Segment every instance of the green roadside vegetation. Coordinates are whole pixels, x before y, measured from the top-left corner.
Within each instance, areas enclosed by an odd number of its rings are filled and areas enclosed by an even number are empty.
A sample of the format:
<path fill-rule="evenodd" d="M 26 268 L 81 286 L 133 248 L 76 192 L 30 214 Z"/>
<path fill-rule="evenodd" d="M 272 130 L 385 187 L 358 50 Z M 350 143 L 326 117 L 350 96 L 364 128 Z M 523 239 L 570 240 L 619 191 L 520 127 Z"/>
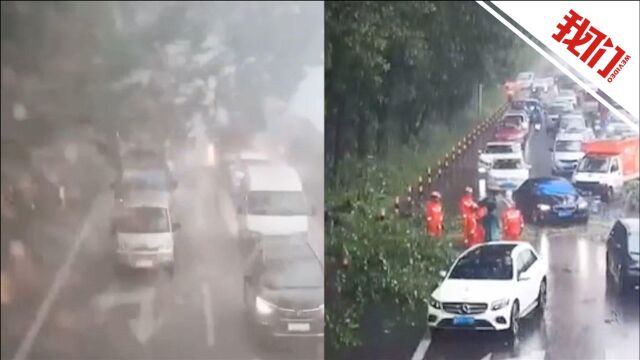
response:
<path fill-rule="evenodd" d="M 500 84 L 515 73 L 533 66 L 534 52 L 475 3 L 445 2 L 325 2 L 326 56 L 325 75 L 325 184 L 326 218 L 325 225 L 327 357 L 346 358 L 353 348 L 369 346 L 380 333 L 390 333 L 403 328 L 424 328 L 428 296 L 438 282 L 438 271 L 448 268 L 455 255 L 450 236 L 459 231 L 457 221 L 446 225 L 448 237 L 441 241 L 430 241 L 425 234 L 422 212 L 417 210 L 410 218 L 397 218 L 389 211 L 394 197 L 400 194 L 469 132 L 476 120 L 488 117 L 503 101 Z M 482 113 L 477 116 L 478 83 L 483 83 Z M 380 219 L 380 210 L 387 209 L 385 218 Z"/>

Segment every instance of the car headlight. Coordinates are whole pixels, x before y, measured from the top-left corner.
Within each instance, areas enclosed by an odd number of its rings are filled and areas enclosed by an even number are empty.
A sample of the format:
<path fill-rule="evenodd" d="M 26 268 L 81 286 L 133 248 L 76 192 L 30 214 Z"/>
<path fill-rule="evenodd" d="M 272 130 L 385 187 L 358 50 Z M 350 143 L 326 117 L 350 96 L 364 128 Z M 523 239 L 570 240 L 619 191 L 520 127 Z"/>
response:
<path fill-rule="evenodd" d="M 258 296 L 256 298 L 255 309 L 256 307 L 256 312 L 261 315 L 269 315 L 273 313 L 276 306 Z"/>
<path fill-rule="evenodd" d="M 579 209 L 586 209 L 588 206 L 589 205 L 587 201 L 581 198 L 580 200 L 579 198 L 577 205 Z"/>
<path fill-rule="evenodd" d="M 505 307 L 509 304 L 509 299 L 507 298 L 503 298 L 505 299 L 500 299 L 492 302 L 491 305 L 491 310 L 495 311 L 498 310 L 499 310 Z"/>
<path fill-rule="evenodd" d="M 433 298 L 434 297 L 430 297 L 429 300 L 429 305 L 437 309 L 441 309 L 441 303 Z"/>
<path fill-rule="evenodd" d="M 549 205 L 545 204 L 538 204 L 537 207 L 540 211 L 548 211 L 552 208 Z"/>

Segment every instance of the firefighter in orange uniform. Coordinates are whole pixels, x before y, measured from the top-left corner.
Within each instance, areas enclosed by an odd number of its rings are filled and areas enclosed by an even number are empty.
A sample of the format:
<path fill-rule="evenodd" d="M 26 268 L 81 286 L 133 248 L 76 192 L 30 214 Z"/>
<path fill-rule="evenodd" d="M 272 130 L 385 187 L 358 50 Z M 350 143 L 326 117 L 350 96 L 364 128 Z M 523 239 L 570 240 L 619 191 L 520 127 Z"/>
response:
<path fill-rule="evenodd" d="M 520 240 L 521 235 L 524 228 L 524 222 L 523 217 L 520 211 L 516 208 L 515 204 L 512 199 L 510 193 L 507 192 L 505 202 L 507 206 L 503 212 L 502 211 L 501 220 L 503 232 L 503 239 L 508 240 Z"/>
<path fill-rule="evenodd" d="M 459 205 L 462 221 L 464 236 L 465 245 L 468 246 L 473 242 L 476 235 L 477 229 L 477 219 L 475 215 L 475 212 L 478 206 L 473 199 L 473 189 L 470 187 L 466 187 L 465 192 L 460 201 Z"/>
<path fill-rule="evenodd" d="M 438 238 L 442 236 L 443 230 L 443 223 L 444 217 L 441 200 L 441 196 L 439 192 L 435 191 L 431 193 L 430 201 L 429 199 L 425 206 L 426 229 L 429 236 L 431 237 Z"/>
<path fill-rule="evenodd" d="M 474 215 L 476 219 L 476 228 L 475 235 L 473 241 L 473 245 L 478 244 L 484 242 L 485 232 L 484 228 L 482 224 L 482 220 L 487 214 L 487 208 L 483 206 L 479 206 L 477 210 Z"/>

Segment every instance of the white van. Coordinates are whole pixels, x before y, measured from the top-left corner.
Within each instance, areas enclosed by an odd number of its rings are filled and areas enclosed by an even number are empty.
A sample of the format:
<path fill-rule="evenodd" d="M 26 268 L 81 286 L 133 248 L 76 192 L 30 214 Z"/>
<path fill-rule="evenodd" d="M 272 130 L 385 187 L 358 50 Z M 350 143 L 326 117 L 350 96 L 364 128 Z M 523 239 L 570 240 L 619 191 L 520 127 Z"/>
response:
<path fill-rule="evenodd" d="M 117 246 L 117 270 L 121 270 L 125 267 L 132 268 L 152 268 L 161 267 L 167 269 L 173 276 L 174 264 L 174 233 L 180 228 L 180 224 L 172 222 L 172 213 L 170 207 L 170 194 L 166 192 L 154 191 L 135 191 L 128 194 L 117 208 L 112 224 L 112 234 L 115 238 Z"/>
<path fill-rule="evenodd" d="M 314 212 L 309 206 L 303 190 L 302 182 L 298 173 L 294 168 L 284 165 L 252 165 L 247 168 L 247 175 L 244 180 L 246 189 L 237 209 L 238 213 L 239 233 L 241 240 L 251 243 L 256 243 L 260 240 L 270 237 L 280 237 L 284 235 L 290 235 L 299 234 L 306 237 L 309 227 L 309 218 Z"/>

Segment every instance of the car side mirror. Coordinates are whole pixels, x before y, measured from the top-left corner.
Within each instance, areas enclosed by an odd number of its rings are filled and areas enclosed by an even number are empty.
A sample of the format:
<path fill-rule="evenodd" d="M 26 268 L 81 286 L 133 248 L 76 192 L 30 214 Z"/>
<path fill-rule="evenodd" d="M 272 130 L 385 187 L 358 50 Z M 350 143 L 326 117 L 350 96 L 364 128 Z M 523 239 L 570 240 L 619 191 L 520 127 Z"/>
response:
<path fill-rule="evenodd" d="M 523 273 L 521 273 L 518 277 L 518 281 L 526 281 L 530 280 L 530 277 Z"/>
<path fill-rule="evenodd" d="M 181 224 L 179 223 L 173 223 L 172 226 L 172 228 L 174 232 L 180 230 L 181 228 Z"/>
<path fill-rule="evenodd" d="M 446 271 L 442 270 L 440 271 L 438 272 L 440 273 L 438 273 L 441 278 L 444 279 L 446 276 Z"/>

